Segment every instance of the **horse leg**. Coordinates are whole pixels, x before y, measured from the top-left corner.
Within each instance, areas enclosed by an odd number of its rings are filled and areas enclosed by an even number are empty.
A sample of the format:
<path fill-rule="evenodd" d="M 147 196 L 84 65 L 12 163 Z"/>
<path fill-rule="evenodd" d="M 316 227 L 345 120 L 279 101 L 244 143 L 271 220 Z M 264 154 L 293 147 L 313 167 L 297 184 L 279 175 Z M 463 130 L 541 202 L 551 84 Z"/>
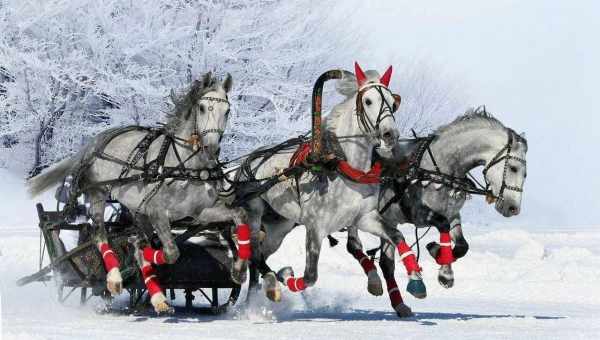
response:
<path fill-rule="evenodd" d="M 422 270 L 417 263 L 416 257 L 406 242 L 401 232 L 393 227 L 387 226 L 378 213 L 374 211 L 362 217 L 357 224 L 358 228 L 382 238 L 395 245 L 398 250 L 400 257 L 407 271 L 409 277 L 409 281 L 407 287 L 407 291 L 417 298 L 421 299 L 426 297 L 426 288 L 423 282 L 421 275 Z"/>
<path fill-rule="evenodd" d="M 248 270 L 249 268 L 249 281 L 247 299 L 248 303 L 251 299 L 253 299 L 256 293 L 260 288 L 259 277 L 258 267 L 253 258 L 249 263 Z"/>
<path fill-rule="evenodd" d="M 119 268 L 120 264 L 118 259 L 108 242 L 107 232 L 104 223 L 104 213 L 107 195 L 106 193 L 97 190 L 88 193 L 90 201 L 90 213 L 94 226 L 94 234 L 93 238 L 96 245 L 101 254 L 106 272 L 107 289 L 113 296 L 121 293 L 123 288 L 122 279 Z"/>
<path fill-rule="evenodd" d="M 251 235 L 258 235 L 258 230 L 253 230 L 247 222 L 248 220 L 246 210 L 240 207 L 232 208 L 220 204 L 213 207 L 204 209 L 197 219 L 202 223 L 207 224 L 218 222 L 228 222 L 233 221 L 236 225 L 236 231 L 238 247 L 238 257 L 232 267 L 231 277 L 232 281 L 238 284 L 245 282 L 246 278 L 246 273 L 248 269 L 248 263 L 252 255 L 251 239 Z"/>
<path fill-rule="evenodd" d="M 367 289 L 369 293 L 375 296 L 379 296 L 383 294 L 382 284 L 376 269 L 374 265 L 374 261 L 367 256 L 362 250 L 363 246 L 359 237 L 357 228 L 349 227 L 348 230 L 348 239 L 346 247 L 347 251 L 358 261 L 362 268 L 368 279 L 368 284 Z"/>
<path fill-rule="evenodd" d="M 448 288 L 453 287 L 454 281 L 454 275 L 452 267 L 452 264 L 457 258 L 455 254 L 461 257 L 465 255 L 468 249 L 468 245 L 462 234 L 462 229 L 460 225 L 460 219 L 456 218 L 450 223 L 440 223 L 436 225 L 437 228 L 440 233 L 440 243 L 432 242 L 426 246 L 429 252 L 440 266 L 438 273 L 438 281 L 443 287 Z M 452 248 L 452 241 L 455 241 L 455 249 Z M 460 245 L 456 243 L 460 239 Z"/>
<path fill-rule="evenodd" d="M 459 223 L 454 225 L 450 232 L 451 236 L 454 243 L 454 247 L 452 251 L 454 258 L 457 259 L 464 257 L 469 250 L 469 246 L 463 234 L 462 227 L 459 220 Z"/>
<path fill-rule="evenodd" d="M 135 252 L 135 258 L 142 275 L 148 294 L 150 297 L 150 301 L 156 313 L 160 314 L 163 313 L 173 313 L 174 309 L 168 304 L 167 299 L 163 292 L 163 290 L 160 285 L 156 274 L 156 270 L 152 263 L 146 259 L 146 249 L 151 248 L 147 246 L 142 248 L 139 241 L 134 242 Z M 145 221 L 145 218 L 141 219 Z M 141 216 L 138 216 L 139 219 Z"/>
<path fill-rule="evenodd" d="M 262 276 L 265 294 L 269 300 L 276 302 L 281 302 L 281 287 L 277 279 L 276 273 L 267 265 L 265 257 L 261 253 L 260 259 L 257 265 L 258 270 Z"/>
<path fill-rule="evenodd" d="M 280 270 L 277 275 L 287 286 L 290 291 L 295 292 L 302 291 L 309 287 L 314 286 L 318 278 L 318 264 L 322 242 L 326 235 L 321 233 L 317 228 L 306 226 L 306 264 L 304 276 L 299 278 L 295 278 L 291 267 L 285 267 Z"/>
<path fill-rule="evenodd" d="M 399 317 L 409 317 L 413 315 L 411 308 L 404 304 L 401 294 L 394 276 L 395 266 L 394 260 L 395 250 L 392 244 L 381 238 L 381 255 L 379 265 L 382 271 L 386 284 L 391 304 Z"/>
<path fill-rule="evenodd" d="M 265 233 L 265 237 L 260 243 L 260 247 L 256 249 L 253 249 L 253 253 L 256 252 L 259 257 L 258 267 L 263 279 L 263 286 L 267 298 L 275 302 L 281 301 L 281 286 L 279 282 L 277 274 L 267 265 L 266 261 L 281 245 L 286 235 L 294 229 L 297 224 L 293 221 L 282 218 L 275 220 L 262 220 Z M 283 280 L 280 281 L 285 283 Z"/>

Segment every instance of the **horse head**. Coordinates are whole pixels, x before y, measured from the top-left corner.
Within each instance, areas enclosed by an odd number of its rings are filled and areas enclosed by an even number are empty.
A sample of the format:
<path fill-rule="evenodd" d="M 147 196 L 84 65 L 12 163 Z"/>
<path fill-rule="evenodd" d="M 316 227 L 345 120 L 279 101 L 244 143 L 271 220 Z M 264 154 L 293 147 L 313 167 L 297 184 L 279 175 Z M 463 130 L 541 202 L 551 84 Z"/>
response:
<path fill-rule="evenodd" d="M 219 150 L 219 145 L 226 126 L 230 110 L 230 105 L 227 94 L 232 89 L 232 77 L 228 74 L 222 82 L 212 76 L 211 72 L 207 72 L 200 80 L 195 80 L 192 84 L 189 92 L 177 100 L 172 92 L 172 98 L 176 106 L 176 116 L 180 122 L 178 126 L 180 130 L 186 130 L 175 132 L 184 134 L 183 138 L 195 149 L 202 148 L 210 154 L 217 154 Z"/>
<path fill-rule="evenodd" d="M 394 114 L 399 107 L 401 100 L 399 95 L 393 93 L 389 88 L 392 72 L 392 66 L 389 66 L 381 77 L 378 72 L 371 70 L 364 72 L 361 68 L 358 63 L 355 63 L 355 74 L 348 72 L 344 72 L 344 79 L 338 83 L 338 92 L 347 96 L 356 95 L 356 118 L 362 133 L 369 137 L 369 139 L 380 151 L 385 149 L 389 151 L 396 142 L 399 135 L 395 122 Z"/>
<path fill-rule="evenodd" d="M 491 158 L 487 160 L 483 172 L 484 176 L 489 192 L 487 199 L 489 203 L 495 203 L 496 210 L 505 217 L 511 217 L 519 214 L 521 210 L 521 204 L 523 188 L 527 173 L 526 164 L 527 142 L 523 135 L 519 135 L 509 128 L 506 128 L 507 138 L 506 145 Z"/>

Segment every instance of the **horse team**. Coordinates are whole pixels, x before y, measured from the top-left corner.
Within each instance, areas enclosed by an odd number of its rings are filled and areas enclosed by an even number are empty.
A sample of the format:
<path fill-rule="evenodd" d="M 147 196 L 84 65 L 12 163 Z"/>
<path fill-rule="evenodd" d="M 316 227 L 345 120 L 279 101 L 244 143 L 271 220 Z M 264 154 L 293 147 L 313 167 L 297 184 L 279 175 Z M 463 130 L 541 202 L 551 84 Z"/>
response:
<path fill-rule="evenodd" d="M 75 155 L 62 161 L 29 181 L 30 192 L 35 195 L 49 188 L 70 175 L 76 179 L 72 188 L 76 194 L 86 194 L 91 201 L 89 213 L 94 225 L 94 241 L 102 256 L 107 274 L 107 288 L 112 295 L 120 294 L 123 288 L 118 259 L 108 241 L 103 217 L 106 200 L 111 196 L 132 211 L 140 235 L 135 242 L 136 258 L 155 310 L 160 313 L 171 310 L 155 272 L 155 266 L 173 264 L 180 256 L 170 228 L 171 222 L 191 216 L 203 224 L 228 221 L 235 225 L 239 255 L 231 274 L 234 282 L 243 283 L 249 265 L 256 268 L 250 278 L 251 288 L 261 274 L 266 295 L 275 302 L 281 300 L 281 282 L 292 292 L 301 291 L 317 283 L 319 256 L 323 240 L 336 231 L 346 227 L 349 235 L 347 249 L 362 267 L 367 277 L 369 294 L 383 295 L 382 282 L 372 259 L 363 252 L 358 229 L 381 238 L 380 265 L 392 306 L 400 318 L 412 315 L 411 309 L 404 304 L 394 274 L 396 249 L 408 276 L 407 292 L 418 298 L 426 298 L 426 290 L 416 258 L 397 225 L 410 222 L 418 227 L 433 226 L 439 230 L 439 241 L 426 246 L 440 266 L 438 280 L 446 288 L 453 286 L 452 262 L 466 254 L 468 245 L 462 233 L 460 210 L 470 193 L 483 193 L 501 215 L 507 217 L 519 214 L 526 167 L 527 142 L 524 138 L 481 109 L 471 110 L 445 126 L 439 127 L 429 138 L 399 139 L 394 114 L 400 104 L 399 97 L 390 91 L 391 67 L 381 76 L 375 71 L 364 71 L 355 63 L 355 74 L 344 71 L 335 89 L 345 97 L 318 126 L 336 151 L 335 156 L 310 159 L 310 145 L 300 142 L 261 148 L 240 161 L 242 165 L 223 169 L 219 160 L 219 145 L 229 117 L 230 105 L 228 94 L 233 86 L 230 74 L 222 82 L 208 73 L 191 85 L 188 91 L 178 96 L 172 93 L 175 107 L 165 126 L 158 130 L 138 127 L 123 127 L 103 131 Z M 275 272 L 268 267 L 267 260 L 279 247 L 287 234 L 298 225 L 306 226 L 306 264 L 304 274 L 297 278 L 289 266 Z M 467 176 L 470 170 L 482 166 L 486 186 L 480 190 Z M 161 249 L 153 249 L 148 234 L 160 238 Z M 287 177 L 285 170 L 293 167 L 303 170 Z"/>

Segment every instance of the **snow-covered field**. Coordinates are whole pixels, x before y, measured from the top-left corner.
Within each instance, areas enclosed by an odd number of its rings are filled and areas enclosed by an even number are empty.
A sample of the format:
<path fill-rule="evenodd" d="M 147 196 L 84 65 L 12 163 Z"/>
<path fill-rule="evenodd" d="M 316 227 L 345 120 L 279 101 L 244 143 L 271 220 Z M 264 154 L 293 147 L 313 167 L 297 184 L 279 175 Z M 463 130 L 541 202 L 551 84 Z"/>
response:
<path fill-rule="evenodd" d="M 17 279 L 37 269 L 38 235 L 34 202 L 26 197 L 22 184 L 0 169 L 3 184 L 0 193 L 0 271 L 2 339 L 139 339 L 145 336 L 156 339 L 163 337 L 175 339 L 235 339 L 239 338 L 294 339 L 448 338 L 453 337 L 464 339 L 505 338 L 551 339 L 555 338 L 600 339 L 600 228 L 586 227 L 543 228 L 538 226 L 498 227 L 466 224 L 464 229 L 471 246 L 469 254 L 454 265 L 456 283 L 454 288 L 447 290 L 437 284 L 435 263 L 425 254 L 420 258 L 429 292 L 426 300 L 416 300 L 403 293 L 416 315 L 412 318 L 400 320 L 391 309 L 387 296 L 373 297 L 366 292 L 366 279 L 360 268 L 346 252 L 344 246 L 323 249 L 319 283 L 303 296 L 285 291 L 284 302 L 277 305 L 263 300 L 255 301 L 249 306 L 242 302 L 225 315 L 216 316 L 181 314 L 166 317 L 99 315 L 94 312 L 94 303 L 81 309 L 73 303 L 64 307 L 56 302 L 53 284 L 33 284 L 20 288 L 14 284 Z M 286 264 L 293 265 L 296 271 L 303 270 L 304 249 L 302 229 L 297 229 L 285 242 L 281 250 L 270 261 L 274 268 Z M 406 282 L 403 270 L 397 270 L 397 277 L 403 287 Z M 49 195 L 41 200 L 51 203 Z M 345 242 L 345 236 L 339 234 L 340 241 Z M 412 236 L 411 229 L 404 233 Z"/>

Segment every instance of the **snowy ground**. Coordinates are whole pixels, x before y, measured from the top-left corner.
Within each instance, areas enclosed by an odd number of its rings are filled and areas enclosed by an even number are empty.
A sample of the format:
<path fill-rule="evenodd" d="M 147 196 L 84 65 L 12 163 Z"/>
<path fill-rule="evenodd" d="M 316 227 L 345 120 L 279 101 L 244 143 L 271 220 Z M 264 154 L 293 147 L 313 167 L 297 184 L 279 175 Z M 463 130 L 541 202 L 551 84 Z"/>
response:
<path fill-rule="evenodd" d="M 495 228 L 491 226 L 464 225 L 471 248 L 467 257 L 455 264 L 456 286 L 448 291 L 436 282 L 436 265 L 425 254 L 421 260 L 429 295 L 426 300 L 416 300 L 404 293 L 405 300 L 417 315 L 411 319 L 399 320 L 391 309 L 387 297 L 371 297 L 366 291 L 366 280 L 359 267 L 341 246 L 324 249 L 321 259 L 320 281 L 305 296 L 284 292 L 284 302 L 277 305 L 264 301 L 256 301 L 250 307 L 242 303 L 227 314 L 219 316 L 179 314 L 167 317 L 97 315 L 92 305 L 79 309 L 74 303 L 65 307 L 56 303 L 54 285 L 33 284 L 20 288 L 15 285 L 15 280 L 37 269 L 38 237 L 33 201 L 26 198 L 21 182 L 10 180 L 0 188 L 0 271 L 2 339 L 139 339 L 146 334 L 155 339 L 162 335 L 175 339 L 298 338 L 308 339 L 403 338 L 446 338 L 454 336 L 464 339 L 500 338 L 525 338 L 532 339 L 575 338 L 600 339 L 600 249 L 600 228 L 586 227 L 543 228 L 531 226 Z M 300 228 L 284 242 L 283 249 L 270 261 L 274 268 L 290 263 L 298 271 L 303 270 L 303 234 Z M 403 271 L 397 270 L 397 277 L 403 287 L 406 282 Z M 10 175 L 0 170 L 4 182 Z M 342 243 L 346 237 L 339 235 Z M 49 195 L 43 200 L 50 202 Z"/>

